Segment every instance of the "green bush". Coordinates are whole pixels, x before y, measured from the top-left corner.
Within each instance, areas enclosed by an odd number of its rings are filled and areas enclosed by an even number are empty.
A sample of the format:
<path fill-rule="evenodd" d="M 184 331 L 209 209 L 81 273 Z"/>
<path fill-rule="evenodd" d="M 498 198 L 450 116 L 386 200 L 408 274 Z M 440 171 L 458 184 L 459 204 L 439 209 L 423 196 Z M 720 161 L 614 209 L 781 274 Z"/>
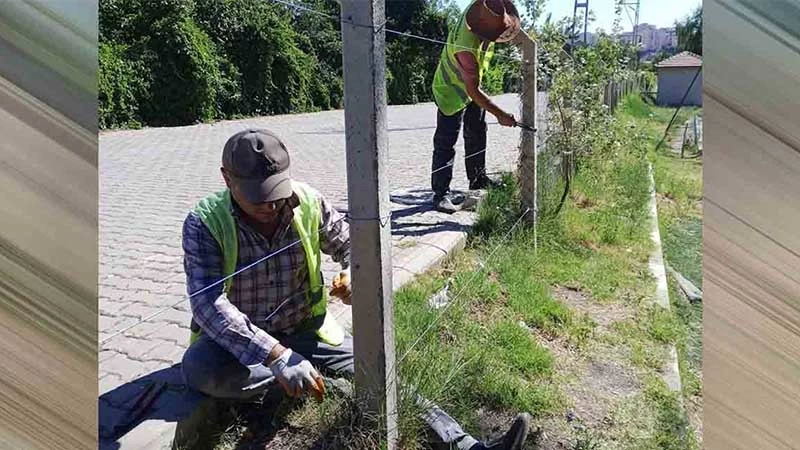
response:
<path fill-rule="evenodd" d="M 219 119 L 316 111 L 343 107 L 342 45 L 340 23 L 325 16 L 299 12 L 280 4 L 262 0 L 99 0 L 100 70 L 100 124 L 102 128 L 139 126 L 175 126 Z M 407 104 L 432 101 L 431 84 L 442 49 L 440 45 L 387 33 L 387 99 L 389 104 Z M 429 0 L 388 0 L 387 5 L 387 28 L 446 41 L 449 23 L 454 23 L 460 13 L 454 3 Z M 513 90 L 518 84 L 518 69 L 497 57 L 487 77 L 486 90 L 493 94 Z M 337 0 L 306 0 L 303 4 L 336 18 L 340 13 Z"/>
<path fill-rule="evenodd" d="M 228 71 L 235 77 L 227 81 L 238 86 L 240 94 L 238 104 L 226 105 L 225 115 L 264 115 L 314 111 L 330 105 L 327 89 L 317 76 L 319 72 L 316 59 L 297 45 L 304 39 L 292 26 L 291 19 L 280 6 L 261 1 L 246 0 L 234 1 L 212 0 L 198 0 L 196 10 L 198 21 L 218 45 L 224 54 L 225 58 L 236 71 Z"/>
<path fill-rule="evenodd" d="M 140 71 L 135 64 L 129 61 L 125 56 L 126 46 L 117 44 L 100 43 L 98 48 L 99 60 L 98 85 L 98 109 L 99 127 L 104 128 L 136 128 L 142 125 L 139 115 L 139 100 L 143 95 L 145 88 L 142 78 L 138 75 Z"/>
<path fill-rule="evenodd" d="M 412 104 L 420 102 L 428 102 L 433 100 L 431 85 L 442 51 L 441 45 L 387 33 L 387 94 L 389 104 Z M 425 0 L 390 0 L 386 2 L 387 11 L 387 27 L 397 31 L 422 36 L 441 41 L 446 41 L 448 37 L 448 11 L 440 9 L 436 2 Z"/>
<path fill-rule="evenodd" d="M 146 125 L 163 126 L 184 125 L 202 121 L 212 120 L 219 117 L 217 97 L 223 86 L 220 71 L 221 60 L 211 39 L 193 20 L 194 2 L 182 0 L 101 0 L 100 5 L 100 41 L 114 49 L 101 54 L 101 66 L 105 63 L 108 70 L 127 74 L 123 77 L 116 77 L 117 83 L 127 84 L 117 86 L 117 92 L 133 92 L 136 97 L 136 102 L 125 102 L 136 106 L 136 116 Z M 100 123 L 112 125 L 117 120 L 101 109 Z M 113 55 L 126 62 L 115 64 Z M 128 67 L 128 69 L 112 69 L 112 67 Z"/>
<path fill-rule="evenodd" d="M 148 123 L 157 126 L 174 126 L 212 120 L 220 116 L 217 106 L 217 95 L 222 82 L 219 67 L 220 62 L 214 45 L 206 33 L 189 17 L 168 17 L 154 23 L 149 40 L 148 50 L 144 58 L 150 69 L 152 78 L 149 101 L 142 105 L 142 113 Z"/>

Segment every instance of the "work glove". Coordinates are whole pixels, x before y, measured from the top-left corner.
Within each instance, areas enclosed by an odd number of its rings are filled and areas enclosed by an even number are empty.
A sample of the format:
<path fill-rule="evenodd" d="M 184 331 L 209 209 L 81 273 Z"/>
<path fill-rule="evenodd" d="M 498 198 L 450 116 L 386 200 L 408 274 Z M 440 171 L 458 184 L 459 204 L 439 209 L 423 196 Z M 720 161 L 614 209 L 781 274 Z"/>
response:
<path fill-rule="evenodd" d="M 297 353 L 288 348 L 272 362 L 269 367 L 275 377 L 288 395 L 292 397 L 301 397 L 305 393 L 311 393 L 320 401 L 324 398 L 325 389 L 323 379 L 310 362 Z"/>
<path fill-rule="evenodd" d="M 352 294 L 350 269 L 349 268 L 340 272 L 332 281 L 332 288 L 329 293 L 329 295 L 340 298 L 344 304 L 349 305 L 351 304 L 351 300 Z"/>

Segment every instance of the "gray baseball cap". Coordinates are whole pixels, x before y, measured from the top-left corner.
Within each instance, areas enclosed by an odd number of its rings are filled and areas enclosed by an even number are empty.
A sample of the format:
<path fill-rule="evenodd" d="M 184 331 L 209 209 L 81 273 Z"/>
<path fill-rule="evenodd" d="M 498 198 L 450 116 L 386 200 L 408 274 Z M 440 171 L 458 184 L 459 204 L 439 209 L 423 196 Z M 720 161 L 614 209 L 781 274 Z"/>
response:
<path fill-rule="evenodd" d="M 261 203 L 279 200 L 291 197 L 293 193 L 289 171 L 290 160 L 287 149 L 281 140 L 271 132 L 263 129 L 249 129 L 237 133 L 228 139 L 224 147 L 222 158 L 222 166 L 229 174 L 232 182 L 239 187 L 246 200 L 252 203 Z"/>

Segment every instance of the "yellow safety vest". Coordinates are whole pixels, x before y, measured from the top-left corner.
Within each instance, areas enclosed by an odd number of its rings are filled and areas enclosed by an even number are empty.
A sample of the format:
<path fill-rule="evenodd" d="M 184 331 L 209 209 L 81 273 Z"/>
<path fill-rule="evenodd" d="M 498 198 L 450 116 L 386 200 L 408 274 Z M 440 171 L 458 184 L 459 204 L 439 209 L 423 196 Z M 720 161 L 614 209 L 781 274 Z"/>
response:
<path fill-rule="evenodd" d="M 311 308 L 311 317 L 297 329 L 314 329 L 321 340 L 330 345 L 339 346 L 344 340 L 344 330 L 332 315 L 327 314 L 327 293 L 324 287 L 321 269 L 321 257 L 319 227 L 321 220 L 321 209 L 319 200 L 308 185 L 293 181 L 293 189 L 299 200 L 299 204 L 294 210 L 293 224 L 305 252 L 308 269 L 310 288 L 306 296 Z M 231 193 L 227 189 L 207 197 L 199 202 L 194 211 L 218 242 L 223 254 L 223 272 L 226 277 L 235 272 L 238 258 L 238 232 L 236 223 L 231 211 Z M 224 292 L 229 293 L 234 279 L 229 277 L 224 284 Z M 202 330 L 192 331 L 190 345 L 194 343 L 202 333 Z"/>
<path fill-rule="evenodd" d="M 436 104 L 444 114 L 450 116 L 462 110 L 472 101 L 467 93 L 465 83 L 458 68 L 459 64 L 456 58 L 455 54 L 459 52 L 471 52 L 476 58 L 479 70 L 479 83 L 488 67 L 494 52 L 494 42 L 490 42 L 485 51 L 481 49 L 483 43 L 482 39 L 468 29 L 466 22 L 466 13 L 472 5 L 470 5 L 464 11 L 457 25 L 449 31 L 447 43 L 443 49 L 433 80 L 432 88 Z"/>

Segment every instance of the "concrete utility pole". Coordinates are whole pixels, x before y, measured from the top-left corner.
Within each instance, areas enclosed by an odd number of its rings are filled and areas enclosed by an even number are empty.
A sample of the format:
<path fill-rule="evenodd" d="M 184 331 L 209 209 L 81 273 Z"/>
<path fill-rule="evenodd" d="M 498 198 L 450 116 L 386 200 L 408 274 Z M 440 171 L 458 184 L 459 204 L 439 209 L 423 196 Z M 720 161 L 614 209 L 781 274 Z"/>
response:
<path fill-rule="evenodd" d="M 365 412 L 379 418 L 379 425 L 387 435 L 387 450 L 395 450 L 397 443 L 397 415 L 395 383 L 395 349 L 392 288 L 391 239 L 389 188 L 385 175 L 388 141 L 386 122 L 387 105 L 385 79 L 385 32 L 377 27 L 385 22 L 385 0 L 341 0 L 344 83 L 348 191 L 350 222 L 353 299 L 353 317 L 356 397 Z"/>
<path fill-rule="evenodd" d="M 536 224 L 538 210 L 537 206 L 538 188 L 537 134 L 532 132 L 522 131 L 522 137 L 518 172 L 523 208 L 530 208 L 530 212 L 526 216 L 526 221 Z M 522 66 L 522 122 L 533 127 L 538 125 L 536 112 L 537 92 L 536 74 L 537 70 L 537 44 L 522 30 L 515 39 L 514 43 L 520 47 L 523 61 Z"/>

